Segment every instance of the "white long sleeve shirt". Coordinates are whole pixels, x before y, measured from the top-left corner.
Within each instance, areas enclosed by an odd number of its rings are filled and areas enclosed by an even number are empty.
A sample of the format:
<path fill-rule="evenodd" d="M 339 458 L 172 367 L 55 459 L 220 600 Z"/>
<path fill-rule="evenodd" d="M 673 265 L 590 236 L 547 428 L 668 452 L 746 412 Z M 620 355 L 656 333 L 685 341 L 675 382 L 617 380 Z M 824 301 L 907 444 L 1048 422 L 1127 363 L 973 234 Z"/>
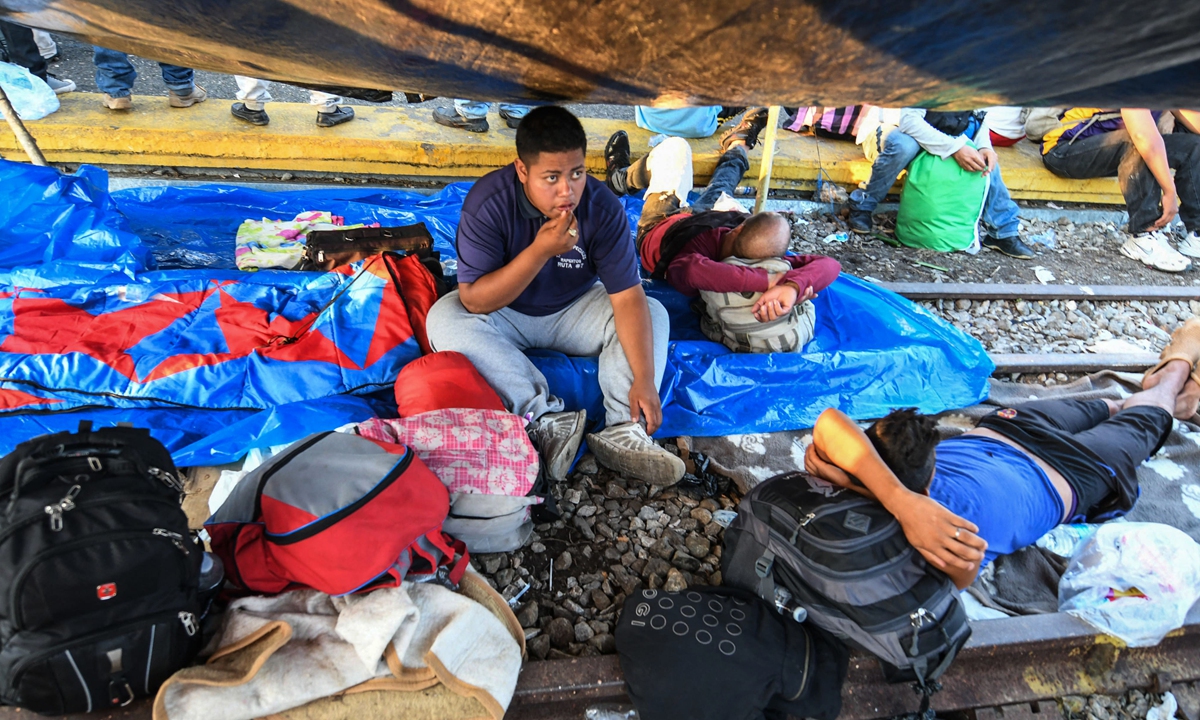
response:
<path fill-rule="evenodd" d="M 952 137 L 936 129 L 925 120 L 926 110 L 918 108 L 904 108 L 900 115 L 899 130 L 912 137 L 926 151 L 944 159 L 954 154 L 967 143 L 968 137 L 961 135 Z M 973 140 L 978 150 L 991 149 L 992 145 L 986 116 Z"/>

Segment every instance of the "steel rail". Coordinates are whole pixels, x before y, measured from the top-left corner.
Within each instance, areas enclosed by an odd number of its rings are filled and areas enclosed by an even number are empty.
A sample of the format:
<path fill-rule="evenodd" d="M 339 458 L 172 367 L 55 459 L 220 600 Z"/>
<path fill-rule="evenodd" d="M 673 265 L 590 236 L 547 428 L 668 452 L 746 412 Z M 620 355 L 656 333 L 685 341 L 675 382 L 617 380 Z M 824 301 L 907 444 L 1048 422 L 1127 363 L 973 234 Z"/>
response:
<path fill-rule="evenodd" d="M 1131 648 L 1064 613 L 1025 616 L 972 622 L 973 635 L 942 680 L 943 689 L 933 697 L 932 707 L 940 713 L 975 709 L 977 720 L 1031 720 L 1035 715 L 1041 720 L 1061 717 L 1052 700 L 1068 695 L 1117 694 L 1136 688 L 1174 691 L 1186 720 L 1200 720 L 1200 604 L 1189 613 L 1185 625 L 1152 648 Z M 588 706 L 601 703 L 629 704 L 617 656 L 526 662 L 506 717 L 510 720 L 579 720 Z M 908 685 L 886 683 L 878 660 L 863 654 L 853 656 L 843 691 L 843 710 L 839 720 L 873 720 L 914 712 L 918 699 Z M 151 702 L 141 701 L 127 708 L 63 716 L 67 720 L 151 720 Z M 12 708 L 0 708 L 0 720 L 23 720 L 30 713 Z"/>
<path fill-rule="evenodd" d="M 989 283 L 931 283 L 881 282 L 877 285 L 912 300 L 960 299 L 979 300 L 1045 300 L 1066 299 L 1098 301 L 1125 301 L 1200 300 L 1200 286 L 1137 286 L 1115 285 L 1053 285 Z"/>
<path fill-rule="evenodd" d="M 1129 648 L 1113 638 L 1099 634 L 1078 619 L 1061 613 L 972 622 L 973 636 L 942 680 L 943 690 L 934 696 L 932 706 L 940 713 L 966 710 L 1004 708 L 987 717 L 1024 718 L 1037 714 L 1042 720 L 1050 720 L 1059 712 L 1050 701 L 1067 695 L 1118 694 L 1134 688 L 1172 689 L 1178 696 L 1187 720 L 1195 720 L 1200 692 L 1192 683 L 1200 681 L 1200 606 L 1189 613 L 1186 625 L 1154 648 Z M 599 703 L 629 703 L 616 656 L 526 663 L 506 719 L 517 720 L 553 720 L 582 717 L 586 707 Z M 839 720 L 872 720 L 915 712 L 918 702 L 910 686 L 886 684 L 878 660 L 862 654 L 853 657 L 843 692 L 843 709 Z M 975 713 L 982 720 L 987 713 Z"/>

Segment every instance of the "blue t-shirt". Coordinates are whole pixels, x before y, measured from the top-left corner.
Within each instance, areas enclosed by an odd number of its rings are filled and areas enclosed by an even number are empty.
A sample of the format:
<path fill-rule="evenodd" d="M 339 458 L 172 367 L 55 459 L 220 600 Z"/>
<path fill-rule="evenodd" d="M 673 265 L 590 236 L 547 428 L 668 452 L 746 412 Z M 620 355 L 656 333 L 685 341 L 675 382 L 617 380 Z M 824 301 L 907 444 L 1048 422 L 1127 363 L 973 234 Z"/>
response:
<path fill-rule="evenodd" d="M 718 128 L 718 116 L 722 106 L 709 106 L 672 109 L 661 109 L 642 106 L 635 106 L 635 121 L 638 126 L 656 133 L 685 138 L 703 138 L 711 136 Z"/>
<path fill-rule="evenodd" d="M 569 306 L 594 286 L 598 277 L 610 295 L 640 284 L 638 261 L 624 208 L 619 199 L 600 181 L 589 176 L 579 204 L 575 211 L 579 233 L 577 247 L 548 261 L 531 283 L 508 307 L 515 311 L 532 316 L 550 315 Z M 548 219 L 529 200 L 512 164 L 486 175 L 475 183 L 465 199 L 457 232 L 458 278 L 460 282 L 471 282 L 506 265 L 532 244 L 539 230 Z"/>
<path fill-rule="evenodd" d="M 982 567 L 996 558 L 1033 544 L 1042 536 L 1060 523 L 1064 513 L 1062 499 L 1043 470 L 1026 454 L 1002 442 L 981 436 L 963 435 L 937 444 L 935 469 L 928 495 L 954 513 L 979 526 L 979 536 L 989 543 Z"/>

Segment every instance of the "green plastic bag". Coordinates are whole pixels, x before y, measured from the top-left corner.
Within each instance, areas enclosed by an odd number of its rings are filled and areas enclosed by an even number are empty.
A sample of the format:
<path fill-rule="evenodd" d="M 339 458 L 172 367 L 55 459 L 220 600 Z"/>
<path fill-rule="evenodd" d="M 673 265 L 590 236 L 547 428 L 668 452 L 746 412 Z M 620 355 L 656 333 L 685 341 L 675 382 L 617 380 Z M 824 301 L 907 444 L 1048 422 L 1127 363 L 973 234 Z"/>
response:
<path fill-rule="evenodd" d="M 965 170 L 951 157 L 943 159 L 922 150 L 909 166 L 907 178 L 902 192 L 895 231 L 895 238 L 906 246 L 946 252 L 964 250 L 978 246 L 978 226 L 989 187 L 989 176 Z"/>

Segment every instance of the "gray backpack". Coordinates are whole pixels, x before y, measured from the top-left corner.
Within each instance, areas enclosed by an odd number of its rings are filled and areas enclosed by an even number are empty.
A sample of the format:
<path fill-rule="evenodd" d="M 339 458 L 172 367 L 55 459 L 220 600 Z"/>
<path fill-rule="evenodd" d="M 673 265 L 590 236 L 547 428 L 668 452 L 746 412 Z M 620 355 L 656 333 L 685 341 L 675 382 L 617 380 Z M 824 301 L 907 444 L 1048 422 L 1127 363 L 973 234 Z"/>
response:
<path fill-rule="evenodd" d="M 752 309 L 762 293 L 719 292 L 702 290 L 700 296 L 702 306 L 699 310 L 701 330 L 709 339 L 723 344 L 734 352 L 764 353 L 777 352 L 799 352 L 812 339 L 815 329 L 815 309 L 811 302 L 798 303 L 787 314 L 772 321 L 760 322 L 754 317 Z M 771 258 L 755 261 L 729 257 L 723 263 L 737 266 L 763 269 L 773 273 L 783 273 L 792 269 L 790 264 L 783 259 Z"/>
<path fill-rule="evenodd" d="M 761 598 L 779 605 L 793 604 L 806 610 L 808 619 L 819 627 L 878 657 L 890 682 L 915 682 L 923 693 L 922 712 L 927 708 L 928 695 L 938 688 L 934 681 L 942 675 L 972 633 L 957 590 L 947 576 L 929 565 L 908 542 L 897 520 L 880 504 L 857 494 L 812 481 L 805 473 L 787 473 L 762 482 L 741 500 L 737 517 L 725 532 L 722 565 L 723 583 L 756 592 Z"/>

